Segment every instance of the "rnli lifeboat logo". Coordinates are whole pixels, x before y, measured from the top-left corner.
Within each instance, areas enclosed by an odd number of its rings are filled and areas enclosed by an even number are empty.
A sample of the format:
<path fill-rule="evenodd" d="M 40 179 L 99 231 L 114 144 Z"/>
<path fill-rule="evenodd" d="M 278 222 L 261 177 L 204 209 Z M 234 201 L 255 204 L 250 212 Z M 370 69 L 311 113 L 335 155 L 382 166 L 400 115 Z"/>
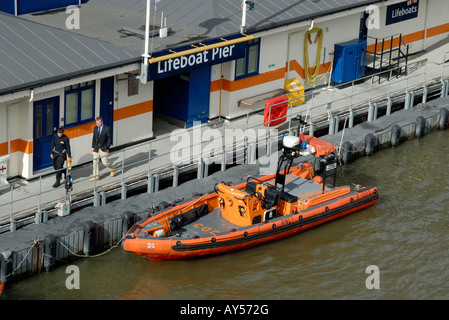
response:
<path fill-rule="evenodd" d="M 148 243 L 147 246 L 148 249 L 153 250 L 155 249 L 155 247 L 154 243 Z"/>

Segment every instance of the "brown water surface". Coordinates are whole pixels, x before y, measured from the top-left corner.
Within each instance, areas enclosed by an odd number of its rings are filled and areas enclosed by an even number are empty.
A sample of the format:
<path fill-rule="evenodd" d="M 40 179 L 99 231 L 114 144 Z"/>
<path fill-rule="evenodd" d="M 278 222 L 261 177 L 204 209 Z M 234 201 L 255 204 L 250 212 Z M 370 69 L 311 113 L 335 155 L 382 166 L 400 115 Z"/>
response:
<path fill-rule="evenodd" d="M 66 281 L 70 274 L 66 274 L 66 265 L 58 267 L 55 271 L 34 276 L 7 287 L 1 299 L 190 299 L 227 299 L 269 300 L 342 299 L 449 299 L 449 162 L 449 130 L 433 132 L 420 139 L 410 140 L 398 146 L 380 151 L 369 157 L 360 158 L 352 164 L 338 168 L 338 184 L 377 185 L 380 192 L 380 198 L 375 206 L 286 239 L 244 251 L 206 258 L 183 261 L 170 261 L 152 262 L 124 251 L 119 247 L 100 257 L 77 260 L 74 264 L 80 271 L 80 289 L 66 289 Z M 371 274 L 366 272 L 370 264 L 379 267 L 379 289 L 368 289 L 365 282 Z"/>

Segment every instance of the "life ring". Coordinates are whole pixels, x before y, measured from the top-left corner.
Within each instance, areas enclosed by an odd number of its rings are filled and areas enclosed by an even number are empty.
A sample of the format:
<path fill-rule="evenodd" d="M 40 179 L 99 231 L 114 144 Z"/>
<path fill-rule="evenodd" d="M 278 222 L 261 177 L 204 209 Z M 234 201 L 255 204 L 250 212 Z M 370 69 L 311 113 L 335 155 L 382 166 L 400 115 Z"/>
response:
<path fill-rule="evenodd" d="M 265 104 L 264 115 L 264 127 L 270 127 L 278 125 L 286 121 L 287 114 L 288 100 L 287 96 L 280 96 L 268 100 Z"/>

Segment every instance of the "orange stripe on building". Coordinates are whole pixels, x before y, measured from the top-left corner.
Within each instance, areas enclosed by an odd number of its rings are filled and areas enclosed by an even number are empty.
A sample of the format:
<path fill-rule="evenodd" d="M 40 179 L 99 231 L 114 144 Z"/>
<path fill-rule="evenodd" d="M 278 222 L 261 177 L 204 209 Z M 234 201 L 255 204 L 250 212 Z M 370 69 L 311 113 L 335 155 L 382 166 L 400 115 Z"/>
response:
<path fill-rule="evenodd" d="M 8 143 L 6 142 L 2 143 L 0 143 L 0 156 L 3 156 L 8 154 Z"/>
<path fill-rule="evenodd" d="M 69 128 L 64 129 L 64 134 L 70 139 L 71 139 L 83 136 L 88 134 L 93 133 L 93 129 L 96 124 L 95 122 L 91 122 L 89 123 L 88 123 Z"/>
<path fill-rule="evenodd" d="M 449 32 L 449 23 L 433 27 L 427 29 L 427 33 L 423 30 L 408 34 L 402 36 L 402 39 L 405 44 L 407 44 L 418 41 L 424 40 L 424 38 L 428 38 L 439 35 Z M 399 47 L 399 37 L 395 37 L 392 42 L 392 48 Z M 384 41 L 384 50 L 390 49 L 391 40 Z M 375 44 L 368 45 L 368 51 L 374 52 Z M 377 44 L 376 52 L 382 51 L 382 47 L 381 42 Z"/>
<path fill-rule="evenodd" d="M 305 79 L 305 71 L 303 67 L 295 60 L 291 60 L 293 61 L 290 61 L 290 67 L 289 71 L 296 71 L 297 74 L 303 79 Z"/>
<path fill-rule="evenodd" d="M 248 88 L 273 81 L 285 78 L 285 73 L 288 67 L 286 64 L 286 67 L 264 73 L 251 77 L 245 78 L 240 80 L 232 81 L 224 79 L 220 80 L 211 81 L 211 85 L 210 92 L 222 90 L 230 92 L 236 91 Z M 290 60 L 290 66 L 289 71 L 296 71 L 303 80 L 305 77 L 305 72 L 302 66 L 295 60 Z M 326 62 L 328 63 L 321 64 L 319 68 L 319 74 L 325 73 L 329 71 L 330 66 L 331 62 Z M 315 67 L 309 68 L 309 73 L 314 73 Z"/>
<path fill-rule="evenodd" d="M 234 81 L 227 80 L 225 79 L 212 81 L 210 91 L 213 92 L 221 90 L 232 92 L 248 88 L 283 78 L 286 75 L 284 74 L 287 67 L 264 73 L 256 76 Z M 425 30 L 418 31 L 408 34 L 402 36 L 402 41 L 406 44 L 422 40 L 425 38 Z M 427 29 L 427 38 L 443 34 L 449 32 L 449 23 Z M 291 60 L 290 63 L 289 71 L 295 71 L 303 79 L 305 79 L 305 69 L 295 60 Z M 384 40 L 384 50 L 390 49 L 390 45 L 394 48 L 399 46 L 399 38 L 397 37 L 392 40 Z M 319 74 L 325 73 L 329 71 L 331 62 L 328 62 L 320 65 Z M 382 51 L 382 46 L 379 42 L 376 49 L 374 44 L 368 45 L 367 50 L 373 52 L 375 48 L 377 53 Z M 315 70 L 315 66 L 309 69 L 309 74 L 313 74 Z"/>
<path fill-rule="evenodd" d="M 18 152 L 22 152 L 26 154 L 32 154 L 33 152 L 33 141 L 27 141 L 20 139 L 15 139 L 10 142 L 10 149 L 11 153 Z"/>
<path fill-rule="evenodd" d="M 148 101 L 147 101 L 126 107 L 114 110 L 114 121 L 118 121 L 121 120 L 153 111 L 153 101 L 152 100 Z"/>
<path fill-rule="evenodd" d="M 262 84 L 281 79 L 285 78 L 285 72 L 286 68 L 284 67 L 275 70 L 266 72 L 258 75 L 242 79 L 234 81 L 226 80 L 227 79 L 220 80 L 216 80 L 211 82 L 211 87 L 210 91 L 212 92 L 217 91 L 221 89 L 230 92 L 232 92 L 248 88 Z"/>
<path fill-rule="evenodd" d="M 427 31 L 427 38 L 434 36 L 441 35 L 441 34 L 449 32 L 449 23 L 448 23 L 434 27 L 428 28 Z"/>
<path fill-rule="evenodd" d="M 424 39 L 425 34 L 424 30 L 420 31 L 419 31 L 405 35 L 402 36 L 402 39 L 403 43 L 408 44 L 414 42 L 419 41 Z M 388 50 L 391 48 L 395 48 L 399 46 L 399 37 L 397 37 L 392 39 L 384 41 L 383 50 Z M 373 44 L 367 46 L 367 51 L 370 52 L 381 52 L 382 50 L 382 43 L 377 42 L 377 47 Z"/>

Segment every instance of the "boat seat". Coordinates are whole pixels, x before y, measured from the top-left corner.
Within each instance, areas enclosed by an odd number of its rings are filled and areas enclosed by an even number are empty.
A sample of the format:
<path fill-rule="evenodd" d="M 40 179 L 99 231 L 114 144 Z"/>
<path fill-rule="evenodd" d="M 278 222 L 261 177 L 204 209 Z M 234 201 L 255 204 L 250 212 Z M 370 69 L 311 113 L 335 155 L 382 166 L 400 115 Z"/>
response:
<path fill-rule="evenodd" d="M 245 185 L 245 189 L 244 191 L 249 194 L 251 195 L 255 193 L 257 189 L 257 183 L 255 182 L 247 182 L 246 187 Z"/>
<path fill-rule="evenodd" d="M 267 189 L 264 196 L 264 200 L 262 204 L 262 207 L 265 209 L 271 209 L 273 206 L 278 205 L 279 201 L 279 193 L 274 189 Z"/>
<path fill-rule="evenodd" d="M 280 199 L 284 201 L 289 203 L 293 203 L 298 201 L 298 197 L 290 194 L 291 193 L 285 192 L 281 192 Z"/>

